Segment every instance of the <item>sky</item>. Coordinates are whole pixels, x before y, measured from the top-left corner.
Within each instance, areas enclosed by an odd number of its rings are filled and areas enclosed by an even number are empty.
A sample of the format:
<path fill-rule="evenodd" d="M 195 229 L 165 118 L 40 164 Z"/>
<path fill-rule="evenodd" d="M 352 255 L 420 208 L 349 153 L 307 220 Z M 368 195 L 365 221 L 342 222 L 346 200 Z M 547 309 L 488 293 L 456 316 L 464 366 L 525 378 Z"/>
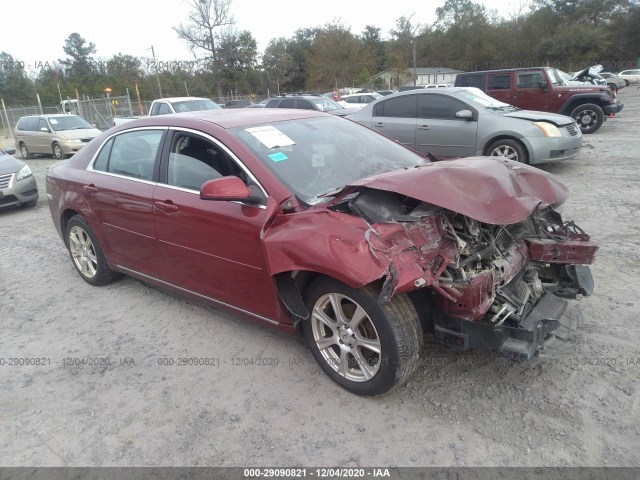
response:
<path fill-rule="evenodd" d="M 25 70 L 37 70 L 46 64 L 66 57 L 63 51 L 64 40 L 74 31 L 96 46 L 95 60 L 107 59 L 118 52 L 138 57 L 151 58 L 153 50 L 157 62 L 193 61 L 193 56 L 186 43 L 178 38 L 172 27 L 186 21 L 189 9 L 187 0 L 162 1 L 142 0 L 59 0 L 55 1 L 33 0 L 8 0 L 2 5 L 0 17 L 4 19 L 0 28 L 0 50 L 8 53 L 25 64 Z M 327 0 L 315 3 L 287 0 L 232 0 L 231 9 L 237 31 L 249 30 L 257 41 L 259 52 L 263 52 L 271 39 L 281 37 L 290 38 L 297 29 L 320 26 L 338 21 L 355 34 L 361 33 L 367 24 L 380 28 L 384 39 L 393 28 L 398 17 L 413 15 L 413 23 L 429 24 L 435 21 L 435 9 L 444 4 L 444 0 L 431 2 L 411 0 L 395 0 L 382 7 L 374 5 L 370 2 Z M 483 0 L 483 4 L 505 16 L 517 3 L 509 3 L 502 0 Z"/>

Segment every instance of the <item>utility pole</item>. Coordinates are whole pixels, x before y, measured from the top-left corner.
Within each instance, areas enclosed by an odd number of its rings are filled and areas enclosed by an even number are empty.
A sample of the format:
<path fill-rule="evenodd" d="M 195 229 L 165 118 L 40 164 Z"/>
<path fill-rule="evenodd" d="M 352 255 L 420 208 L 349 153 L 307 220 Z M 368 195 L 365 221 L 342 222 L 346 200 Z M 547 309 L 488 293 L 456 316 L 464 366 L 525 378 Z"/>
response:
<path fill-rule="evenodd" d="M 157 81 L 159 90 L 159 98 L 163 98 L 163 97 L 160 80 L 158 72 L 158 64 L 157 64 L 155 55 L 154 48 L 153 46 L 146 50 L 151 50 L 155 66 L 156 74 Z"/>
<path fill-rule="evenodd" d="M 411 41 L 413 52 L 413 70 L 414 86 L 418 85 L 417 84 L 416 63 L 416 42 L 415 38 L 411 40 Z"/>

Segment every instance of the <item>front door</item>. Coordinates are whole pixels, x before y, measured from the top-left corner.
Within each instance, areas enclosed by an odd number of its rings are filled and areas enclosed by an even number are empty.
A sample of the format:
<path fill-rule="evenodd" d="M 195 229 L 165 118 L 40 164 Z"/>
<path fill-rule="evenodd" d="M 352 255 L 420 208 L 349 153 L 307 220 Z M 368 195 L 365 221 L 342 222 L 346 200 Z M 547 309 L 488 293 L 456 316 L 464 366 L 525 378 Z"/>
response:
<path fill-rule="evenodd" d="M 418 114 L 416 130 L 416 150 L 424 155 L 430 153 L 447 158 L 454 157 L 466 157 L 473 156 L 476 150 L 477 120 L 457 118 L 455 113 L 466 110 L 474 111 L 475 109 L 456 99 L 442 94 L 424 93 L 418 95 Z"/>
<path fill-rule="evenodd" d="M 549 111 L 549 86 L 545 77 L 541 71 L 516 71 L 515 87 L 512 99 L 509 103 L 519 108 L 526 110 Z"/>
<path fill-rule="evenodd" d="M 234 174 L 249 183 L 247 173 L 230 154 L 210 138 L 188 132 L 174 131 L 168 156 L 163 158 L 161 178 L 153 197 L 155 223 L 163 260 L 164 280 L 196 293 L 269 319 L 278 319 L 280 314 L 277 292 L 268 270 L 260 234 L 266 218 L 265 205 L 252 205 L 239 202 L 202 200 L 199 195 L 200 186 L 208 180 Z"/>

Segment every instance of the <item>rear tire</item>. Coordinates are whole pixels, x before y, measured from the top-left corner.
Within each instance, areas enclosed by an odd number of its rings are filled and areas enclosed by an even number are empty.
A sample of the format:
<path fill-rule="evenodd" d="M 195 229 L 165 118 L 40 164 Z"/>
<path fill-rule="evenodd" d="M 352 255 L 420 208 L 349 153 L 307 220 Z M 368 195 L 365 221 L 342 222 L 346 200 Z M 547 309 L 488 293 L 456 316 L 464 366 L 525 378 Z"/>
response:
<path fill-rule="evenodd" d="M 24 159 L 28 159 L 32 158 L 32 154 L 29 151 L 26 145 L 27 144 L 22 143 L 19 145 L 20 149 L 21 155 L 23 158 Z"/>
<path fill-rule="evenodd" d="M 111 270 L 107 264 L 106 259 L 96 237 L 87 223 L 80 215 L 75 215 L 69 221 L 66 228 L 65 237 L 65 242 L 69 251 L 73 265 L 84 280 L 88 283 L 95 286 L 100 286 L 105 285 L 121 277 L 122 275 Z"/>
<path fill-rule="evenodd" d="M 305 294 L 305 302 L 312 316 L 304 324 L 304 338 L 318 364 L 327 375 L 339 385 L 352 393 L 367 396 L 383 395 L 406 382 L 417 369 L 423 344 L 423 334 L 417 312 L 406 294 L 397 294 L 385 306 L 378 303 L 378 291 L 370 285 L 356 290 L 334 279 L 323 277 L 313 282 Z"/>
<path fill-rule="evenodd" d="M 511 139 L 502 139 L 491 143 L 487 149 L 487 155 L 490 156 L 505 157 L 511 160 L 527 164 L 529 160 L 528 155 L 524 147 L 518 141 Z"/>
<path fill-rule="evenodd" d="M 604 122 L 605 118 L 605 114 L 601 107 L 595 104 L 583 104 L 574 109 L 570 116 L 574 119 L 580 128 L 583 134 L 591 134 L 598 130 Z"/>

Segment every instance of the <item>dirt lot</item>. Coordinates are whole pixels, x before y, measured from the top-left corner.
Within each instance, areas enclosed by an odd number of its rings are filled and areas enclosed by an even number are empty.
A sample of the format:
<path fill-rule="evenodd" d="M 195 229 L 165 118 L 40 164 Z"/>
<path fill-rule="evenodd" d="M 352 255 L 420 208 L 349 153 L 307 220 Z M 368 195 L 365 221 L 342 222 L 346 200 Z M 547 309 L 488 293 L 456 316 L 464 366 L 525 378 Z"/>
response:
<path fill-rule="evenodd" d="M 619 92 L 626 108 L 594 134 L 584 137 L 584 151 L 574 160 L 544 167 L 568 185 L 571 195 L 561 212 L 576 221 L 602 245 L 593 272 L 597 288 L 593 296 L 580 301 L 586 323 L 573 339 L 527 364 L 512 364 L 496 354 L 460 353 L 429 343 L 420 370 L 407 386 L 379 399 L 360 398 L 343 391 L 321 372 L 308 351 L 297 341 L 232 314 L 158 291 L 130 278 L 102 288 L 91 287 L 78 277 L 52 224 L 45 197 L 44 176 L 53 159 L 29 160 L 38 180 L 42 198 L 36 208 L 0 212 L 0 323 L 3 331 L 0 346 L 0 465 L 5 466 L 450 466 L 640 466 L 640 348 L 638 344 L 640 257 L 640 171 L 639 148 L 640 88 L 631 87 Z M 211 366 L 161 365 L 177 358 L 209 358 Z M 266 359 L 267 365 L 250 364 L 255 358 Z"/>

